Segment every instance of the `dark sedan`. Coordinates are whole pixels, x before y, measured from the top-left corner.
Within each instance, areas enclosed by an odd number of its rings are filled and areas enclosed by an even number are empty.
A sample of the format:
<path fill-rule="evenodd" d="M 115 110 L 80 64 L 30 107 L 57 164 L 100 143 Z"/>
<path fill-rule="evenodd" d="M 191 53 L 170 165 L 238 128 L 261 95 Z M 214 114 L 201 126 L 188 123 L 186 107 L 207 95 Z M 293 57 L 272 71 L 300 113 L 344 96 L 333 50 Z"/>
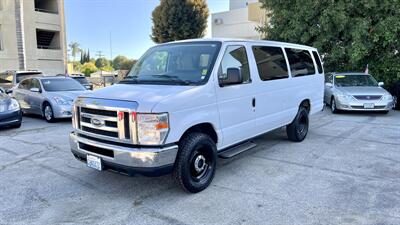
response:
<path fill-rule="evenodd" d="M 389 90 L 393 96 L 395 100 L 394 103 L 395 101 L 394 106 L 394 108 L 400 110 L 400 80 L 396 82 L 389 88 Z"/>
<path fill-rule="evenodd" d="M 22 118 L 22 113 L 18 101 L 12 98 L 5 93 L 4 89 L 0 89 L 0 128 L 7 127 L 13 127 L 17 128 L 21 126 Z"/>

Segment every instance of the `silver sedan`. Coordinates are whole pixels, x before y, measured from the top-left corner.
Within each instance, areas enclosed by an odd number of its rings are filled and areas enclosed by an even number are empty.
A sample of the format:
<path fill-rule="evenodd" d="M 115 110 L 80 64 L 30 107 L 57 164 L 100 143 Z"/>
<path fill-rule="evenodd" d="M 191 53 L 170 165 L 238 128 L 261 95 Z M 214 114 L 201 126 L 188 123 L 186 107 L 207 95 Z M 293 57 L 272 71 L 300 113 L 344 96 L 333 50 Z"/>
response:
<path fill-rule="evenodd" d="M 17 99 L 20 104 L 22 111 L 27 114 L 35 114 L 43 116 L 48 122 L 52 122 L 57 118 L 70 118 L 72 115 L 72 104 L 75 98 L 87 91 L 80 83 L 70 78 L 60 77 L 38 77 L 34 78 L 30 78 L 22 80 L 12 94 L 15 99 Z"/>
<path fill-rule="evenodd" d="M 363 73 L 331 73 L 326 75 L 325 84 L 325 91 L 324 100 L 328 106 L 330 105 L 332 112 L 335 113 L 341 110 L 354 111 L 378 111 L 387 112 L 393 107 L 393 96 L 380 86 L 383 86 L 383 82 L 377 82 L 371 75 Z"/>

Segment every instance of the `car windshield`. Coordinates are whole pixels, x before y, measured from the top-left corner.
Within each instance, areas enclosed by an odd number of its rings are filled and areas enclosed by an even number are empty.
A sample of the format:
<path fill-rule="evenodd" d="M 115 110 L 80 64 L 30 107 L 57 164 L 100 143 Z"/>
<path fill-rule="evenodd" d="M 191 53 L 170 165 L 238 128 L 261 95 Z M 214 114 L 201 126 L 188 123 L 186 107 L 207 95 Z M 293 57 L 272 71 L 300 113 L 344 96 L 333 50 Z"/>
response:
<path fill-rule="evenodd" d="M 59 79 L 42 79 L 42 83 L 44 90 L 48 92 L 67 91 L 81 91 L 85 90 L 83 86 L 78 82 L 72 79 L 66 78 L 63 78 Z"/>
<path fill-rule="evenodd" d="M 374 78 L 370 75 L 336 75 L 335 78 L 335 85 L 339 87 L 343 87 L 360 86 L 378 86 L 378 84 Z"/>
<path fill-rule="evenodd" d="M 83 84 L 89 84 L 88 80 L 84 77 L 74 77 L 76 78 L 72 78 L 74 79 L 80 83 Z"/>
<path fill-rule="evenodd" d="M 18 83 L 23 80 L 30 77 L 36 77 L 44 75 L 40 72 L 31 72 L 29 73 L 22 73 L 16 74 L 16 82 Z"/>
<path fill-rule="evenodd" d="M 221 44 L 220 42 L 190 42 L 186 43 L 178 43 L 162 45 L 154 47 L 147 51 L 135 65 L 121 83 L 133 83 L 156 84 L 191 85 L 196 85 L 203 84 L 207 81 L 213 67 L 215 60 L 220 48 Z"/>

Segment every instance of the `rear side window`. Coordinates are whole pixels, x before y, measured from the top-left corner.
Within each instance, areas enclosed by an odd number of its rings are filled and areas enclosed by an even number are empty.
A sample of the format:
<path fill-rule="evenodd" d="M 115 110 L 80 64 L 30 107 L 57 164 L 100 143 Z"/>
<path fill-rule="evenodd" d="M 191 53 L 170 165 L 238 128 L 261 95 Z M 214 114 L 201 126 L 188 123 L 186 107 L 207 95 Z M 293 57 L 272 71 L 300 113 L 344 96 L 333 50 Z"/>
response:
<path fill-rule="evenodd" d="M 318 53 L 315 51 L 312 52 L 312 53 L 317 65 L 318 73 L 322 74 L 321 73 L 323 72 L 322 68 L 322 64 L 319 57 Z"/>
<path fill-rule="evenodd" d="M 285 58 L 283 52 L 282 48 L 278 47 L 262 46 L 253 46 L 252 48 L 253 52 L 257 65 L 258 72 L 261 80 L 265 81 L 270 80 L 288 78 L 288 70 Z"/>
<path fill-rule="evenodd" d="M 315 73 L 315 69 L 313 61 L 310 52 L 306 50 L 287 48 L 285 48 L 286 53 L 288 58 L 292 77 L 295 77 L 309 75 L 314 75 Z"/>

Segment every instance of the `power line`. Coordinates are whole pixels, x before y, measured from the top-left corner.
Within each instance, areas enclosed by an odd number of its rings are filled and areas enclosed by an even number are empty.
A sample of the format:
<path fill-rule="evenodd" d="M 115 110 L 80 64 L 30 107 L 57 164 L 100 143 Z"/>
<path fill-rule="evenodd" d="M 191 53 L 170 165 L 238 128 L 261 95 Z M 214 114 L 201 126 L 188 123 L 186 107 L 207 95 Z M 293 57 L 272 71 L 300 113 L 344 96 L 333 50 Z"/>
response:
<path fill-rule="evenodd" d="M 97 55 L 99 59 L 100 58 L 104 57 L 104 54 L 102 54 L 102 51 L 97 51 L 96 53 L 96 57 Z"/>

